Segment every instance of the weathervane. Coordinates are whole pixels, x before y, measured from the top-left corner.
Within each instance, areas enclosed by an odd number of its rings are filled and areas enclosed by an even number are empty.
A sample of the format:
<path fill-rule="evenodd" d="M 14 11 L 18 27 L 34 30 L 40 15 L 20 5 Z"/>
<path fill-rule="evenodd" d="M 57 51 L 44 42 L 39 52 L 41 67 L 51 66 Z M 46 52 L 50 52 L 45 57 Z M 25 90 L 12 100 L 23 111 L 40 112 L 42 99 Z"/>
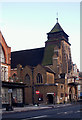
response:
<path fill-rule="evenodd" d="M 57 13 L 57 18 L 56 19 L 58 24 L 58 11 Z"/>

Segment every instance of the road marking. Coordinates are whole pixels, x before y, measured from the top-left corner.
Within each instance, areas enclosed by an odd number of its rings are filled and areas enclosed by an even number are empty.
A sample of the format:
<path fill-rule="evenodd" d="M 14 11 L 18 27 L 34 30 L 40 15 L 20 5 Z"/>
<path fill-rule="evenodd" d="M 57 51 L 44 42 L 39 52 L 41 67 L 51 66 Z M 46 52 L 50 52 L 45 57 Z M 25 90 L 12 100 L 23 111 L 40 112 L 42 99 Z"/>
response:
<path fill-rule="evenodd" d="M 56 114 L 70 114 L 74 112 L 72 111 L 67 111 L 65 112 L 60 112 Z M 77 111 L 73 113 L 78 113 L 82 111 L 77 110 L 79 111 Z"/>
<path fill-rule="evenodd" d="M 23 119 L 21 120 L 27 120 L 34 119 L 47 117 L 47 115 L 43 115 L 45 116 L 38 116 L 29 118 Z"/>
<path fill-rule="evenodd" d="M 65 112 L 60 112 L 56 114 L 69 114 L 74 112 L 72 111 L 67 111 Z"/>
<path fill-rule="evenodd" d="M 59 107 L 61 106 L 56 106 Z"/>
<path fill-rule="evenodd" d="M 67 112 L 64 112 L 64 114 L 67 114 Z"/>
<path fill-rule="evenodd" d="M 76 111 L 75 113 L 82 112 L 80 111 Z"/>
<path fill-rule="evenodd" d="M 58 114 L 62 114 L 64 112 L 59 112 L 61 113 L 56 113 Z"/>

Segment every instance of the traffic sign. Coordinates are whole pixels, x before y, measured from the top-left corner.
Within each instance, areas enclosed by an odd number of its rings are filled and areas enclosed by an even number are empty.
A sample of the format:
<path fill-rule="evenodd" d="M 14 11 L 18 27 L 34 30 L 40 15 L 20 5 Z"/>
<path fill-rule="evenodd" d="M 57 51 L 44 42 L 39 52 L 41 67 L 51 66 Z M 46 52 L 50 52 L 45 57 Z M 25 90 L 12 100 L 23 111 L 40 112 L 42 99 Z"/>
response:
<path fill-rule="evenodd" d="M 56 95 L 54 91 L 54 97 Z"/>
<path fill-rule="evenodd" d="M 67 93 L 65 93 L 65 97 L 67 97 Z"/>
<path fill-rule="evenodd" d="M 37 91 L 36 90 L 36 94 L 39 94 L 41 92 Z"/>
<path fill-rule="evenodd" d="M 8 89 L 8 93 L 12 93 L 12 89 Z"/>

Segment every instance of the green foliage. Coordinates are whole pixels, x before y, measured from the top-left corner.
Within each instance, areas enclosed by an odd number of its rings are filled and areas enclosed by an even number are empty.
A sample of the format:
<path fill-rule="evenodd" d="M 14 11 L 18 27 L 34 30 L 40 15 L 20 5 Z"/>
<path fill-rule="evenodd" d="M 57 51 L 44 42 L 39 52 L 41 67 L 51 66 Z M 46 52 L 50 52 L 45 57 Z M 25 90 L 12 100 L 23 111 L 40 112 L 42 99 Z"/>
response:
<path fill-rule="evenodd" d="M 13 79 L 11 78 L 13 77 L 9 77 L 9 80 Z"/>

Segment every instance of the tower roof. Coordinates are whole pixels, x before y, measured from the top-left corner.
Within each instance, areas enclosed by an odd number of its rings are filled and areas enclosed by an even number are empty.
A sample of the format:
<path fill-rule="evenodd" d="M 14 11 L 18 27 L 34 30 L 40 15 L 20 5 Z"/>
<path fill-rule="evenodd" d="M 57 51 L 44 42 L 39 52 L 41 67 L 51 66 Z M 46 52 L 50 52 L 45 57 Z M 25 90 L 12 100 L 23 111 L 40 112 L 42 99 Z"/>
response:
<path fill-rule="evenodd" d="M 64 33 L 64 31 L 58 22 L 56 24 L 49 33 L 59 32 L 63 31 Z"/>

